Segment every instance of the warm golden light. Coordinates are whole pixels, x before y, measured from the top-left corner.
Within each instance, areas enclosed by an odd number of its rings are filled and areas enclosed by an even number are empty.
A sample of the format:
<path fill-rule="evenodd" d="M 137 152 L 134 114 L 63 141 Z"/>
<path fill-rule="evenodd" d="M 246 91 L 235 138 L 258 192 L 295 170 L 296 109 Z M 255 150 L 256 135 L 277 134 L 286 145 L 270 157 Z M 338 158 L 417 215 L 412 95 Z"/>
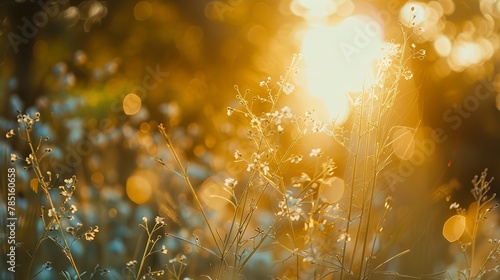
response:
<path fill-rule="evenodd" d="M 326 181 L 321 184 L 319 191 L 320 196 L 322 196 L 330 203 L 334 203 L 341 199 L 345 189 L 345 184 L 344 180 L 338 177 L 332 177 Z"/>
<path fill-rule="evenodd" d="M 34 178 L 30 180 L 30 185 L 31 191 L 32 189 L 35 193 L 37 192 L 39 187 L 38 183 L 38 179 Z"/>
<path fill-rule="evenodd" d="M 298 0 L 292 2 L 291 6 L 291 10 L 296 14 L 300 15 L 306 18 L 321 18 L 329 16 L 337 11 L 337 4 L 332 0 Z"/>
<path fill-rule="evenodd" d="M 425 4 L 420 3 L 416 2 L 407 2 L 403 7 L 400 12 L 400 19 L 401 23 L 408 27 L 409 27 L 414 23 L 415 27 L 416 26 L 424 22 L 428 17 L 427 10 Z"/>
<path fill-rule="evenodd" d="M 472 65 L 477 64 L 482 60 L 482 51 L 479 45 L 474 42 L 469 41 L 460 39 L 456 40 L 451 51 L 449 59 L 450 65 L 453 70 L 457 71 L 461 71 L 467 67 Z"/>
<path fill-rule="evenodd" d="M 133 175 L 127 179 L 126 186 L 126 193 L 130 200 L 137 204 L 142 204 L 148 201 L 152 194 L 152 187 L 150 183 L 146 179 L 141 176 L 137 175 Z"/>
<path fill-rule="evenodd" d="M 398 157 L 403 160 L 409 160 L 412 156 L 414 152 L 415 148 L 415 142 L 413 133 L 411 129 L 402 127 L 395 131 L 393 138 L 393 142 L 392 142 L 394 154 Z"/>
<path fill-rule="evenodd" d="M 134 15 L 137 20 L 145 20 L 149 18 L 152 14 L 152 10 L 153 10 L 151 3 L 150 3 L 147 1 L 141 1 L 137 3 L 134 8 Z"/>
<path fill-rule="evenodd" d="M 355 8 L 355 4 L 349 0 L 293 0 L 290 4 L 290 11 L 294 14 L 303 18 L 307 21 L 312 22 L 326 22 L 328 17 L 335 14 L 344 17 L 350 16 L 353 12 Z"/>
<path fill-rule="evenodd" d="M 224 214 L 222 214 L 228 205 L 232 203 L 231 200 L 231 195 L 229 191 L 224 189 L 224 183 L 219 181 L 217 178 L 211 177 L 206 179 L 201 186 L 200 191 L 200 196 L 205 205 L 210 208 L 216 211 L 221 213 L 221 217 Z"/>
<path fill-rule="evenodd" d="M 441 35 L 446 25 L 446 21 L 444 17 L 444 9 L 442 5 L 436 1 L 430 1 L 429 3 L 417 2 L 408 2 L 400 9 L 399 20 L 405 27 L 415 28 L 412 32 L 418 33 L 421 42 L 435 40 L 437 36 Z"/>
<path fill-rule="evenodd" d="M 124 98 L 123 103 L 123 109 L 126 115 L 133 115 L 137 113 L 141 108 L 142 103 L 140 97 L 135 94 L 131 93 Z"/>
<path fill-rule="evenodd" d="M 100 172 L 93 172 L 91 176 L 91 181 L 93 185 L 97 187 L 101 187 L 103 185 L 104 181 L 104 175 Z"/>
<path fill-rule="evenodd" d="M 383 43 L 383 32 L 380 24 L 371 17 L 361 16 L 353 16 L 346 19 L 337 25 L 313 27 L 305 33 L 302 46 L 302 52 L 305 63 L 305 73 L 308 87 L 311 95 L 323 101 L 327 107 L 330 117 L 335 118 L 339 124 L 344 122 L 349 112 L 348 93 L 357 93 L 370 86 L 374 80 L 374 68 L 376 59 L 381 56 L 381 47 Z"/>
<path fill-rule="evenodd" d="M 452 43 L 450 39 L 445 35 L 440 35 L 434 42 L 434 47 L 436 51 L 437 54 L 442 57 L 446 57 L 450 54 L 452 46 Z"/>

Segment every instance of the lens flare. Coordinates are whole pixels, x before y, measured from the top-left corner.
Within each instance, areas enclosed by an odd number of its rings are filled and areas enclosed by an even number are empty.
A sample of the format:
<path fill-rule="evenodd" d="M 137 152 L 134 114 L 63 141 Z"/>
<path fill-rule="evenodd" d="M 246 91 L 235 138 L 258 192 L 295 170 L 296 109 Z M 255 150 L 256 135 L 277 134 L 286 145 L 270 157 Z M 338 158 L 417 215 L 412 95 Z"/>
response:
<path fill-rule="evenodd" d="M 383 31 L 381 26 L 375 19 L 365 16 L 350 16 L 337 25 L 312 27 L 304 35 L 302 46 L 302 52 L 305 64 L 305 74 L 310 94 L 324 102 L 329 112 L 329 116 L 336 119 L 337 124 L 343 123 L 347 118 L 349 111 L 348 93 L 358 93 L 373 84 L 374 78 L 374 67 L 376 59 L 382 55 L 381 49 L 383 42 Z"/>

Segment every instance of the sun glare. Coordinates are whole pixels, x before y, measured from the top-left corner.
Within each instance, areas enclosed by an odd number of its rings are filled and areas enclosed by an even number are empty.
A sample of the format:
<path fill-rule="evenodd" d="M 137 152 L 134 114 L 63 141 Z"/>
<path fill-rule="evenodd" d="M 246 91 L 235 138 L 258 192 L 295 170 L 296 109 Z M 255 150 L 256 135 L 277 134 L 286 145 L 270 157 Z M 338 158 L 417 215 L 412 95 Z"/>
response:
<path fill-rule="evenodd" d="M 308 88 L 311 95 L 323 101 L 329 112 L 329 116 L 336 119 L 338 125 L 342 123 L 347 119 L 349 111 L 348 93 L 359 93 L 374 81 L 374 67 L 376 59 L 381 56 L 381 47 L 383 43 L 383 31 L 381 25 L 371 17 L 363 16 L 352 16 L 335 25 L 311 27 L 304 35 L 302 46 L 302 52 L 305 63 L 305 72 Z"/>
<path fill-rule="evenodd" d="M 400 12 L 400 22 L 408 27 L 410 27 L 412 23 L 416 26 L 420 25 L 422 23 L 428 18 L 428 14 L 425 5 L 417 2 L 407 2 L 403 7 Z"/>
<path fill-rule="evenodd" d="M 331 15 L 336 12 L 337 6 L 335 2 L 330 0 L 299 0 L 293 2 L 291 6 L 292 11 L 297 11 L 296 13 L 302 14 L 308 18 L 314 18 L 312 17 L 320 18 Z"/>

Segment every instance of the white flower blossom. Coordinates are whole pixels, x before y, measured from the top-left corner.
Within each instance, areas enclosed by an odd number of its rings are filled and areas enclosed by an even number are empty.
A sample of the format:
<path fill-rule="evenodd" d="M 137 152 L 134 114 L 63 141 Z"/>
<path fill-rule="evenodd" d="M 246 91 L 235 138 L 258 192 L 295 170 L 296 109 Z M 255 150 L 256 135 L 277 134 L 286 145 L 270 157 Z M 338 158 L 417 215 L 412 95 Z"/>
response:
<path fill-rule="evenodd" d="M 13 129 L 12 129 L 6 133 L 6 138 L 10 138 L 14 136 L 15 134 Z"/>
<path fill-rule="evenodd" d="M 237 149 L 234 154 L 235 161 L 236 160 L 240 160 L 238 159 L 242 158 L 242 155 Z"/>
<path fill-rule="evenodd" d="M 317 149 L 312 149 L 309 155 L 311 157 L 320 157 L 322 153 L 320 148 L 315 148 Z"/>
<path fill-rule="evenodd" d="M 225 179 L 224 185 L 229 188 L 232 189 L 237 185 L 238 181 L 232 178 L 229 178 Z"/>
<path fill-rule="evenodd" d="M 48 210 L 48 217 L 52 217 L 56 215 L 56 209 L 54 208 L 52 208 Z"/>
<path fill-rule="evenodd" d="M 165 224 L 164 219 L 163 217 L 156 216 L 155 218 L 155 222 L 158 226 L 158 224 L 164 225 Z"/>
<path fill-rule="evenodd" d="M 286 106 L 282 108 L 281 111 L 284 114 L 285 118 L 291 118 L 293 116 L 291 112 L 291 109 L 287 106 Z"/>

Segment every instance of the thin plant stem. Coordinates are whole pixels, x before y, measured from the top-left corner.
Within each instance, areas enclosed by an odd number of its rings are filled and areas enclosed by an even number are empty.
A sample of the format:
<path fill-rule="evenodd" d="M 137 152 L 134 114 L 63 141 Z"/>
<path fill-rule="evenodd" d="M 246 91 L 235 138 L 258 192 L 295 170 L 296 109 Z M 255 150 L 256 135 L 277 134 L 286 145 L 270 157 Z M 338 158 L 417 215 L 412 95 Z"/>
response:
<path fill-rule="evenodd" d="M 197 205 L 210 232 L 219 252 L 219 257 L 222 257 L 223 253 L 218 240 L 216 237 L 214 232 L 203 207 L 194 187 L 192 185 L 188 175 L 168 135 L 162 123 L 158 126 L 161 134 L 165 139 L 170 150 L 180 170 L 184 180 L 194 198 Z"/>
<path fill-rule="evenodd" d="M 345 259 L 347 247 L 347 243 L 351 220 L 352 211 L 354 200 L 355 192 L 354 188 L 357 168 L 358 160 L 359 153 L 361 145 L 361 130 L 363 115 L 363 107 L 360 108 L 360 113 L 358 127 L 358 133 L 357 138 L 356 149 L 354 155 L 353 172 L 350 185 L 350 191 L 349 208 L 348 212 L 346 228 L 346 233 L 345 231 L 346 236 L 343 241 L 344 241 L 342 252 L 341 266 L 345 268 Z M 341 271 L 340 279 L 343 280 L 344 268 Z M 362 105 L 364 102 L 364 95 L 362 95 Z"/>
<path fill-rule="evenodd" d="M 32 165 L 34 171 L 38 181 L 41 186 L 41 188 L 45 195 L 50 205 L 51 209 L 55 209 L 54 202 L 53 204 L 52 198 L 49 192 L 48 185 L 43 176 L 39 166 L 39 161 L 36 155 L 38 151 L 40 144 L 38 145 L 36 149 L 33 146 L 31 138 L 30 131 L 26 128 L 26 138 L 31 151 L 31 155 L 33 156 Z M 58 226 L 59 231 L 64 244 L 63 252 L 66 256 L 75 271 L 77 279 L 81 280 L 80 274 L 77 267 L 76 263 L 71 252 L 59 217 L 57 213 L 55 213 L 54 216 L 55 221 Z"/>
<path fill-rule="evenodd" d="M 148 249 L 150 245 L 151 239 L 151 235 L 147 226 L 147 222 L 145 227 L 148 237 L 146 243 L 138 270 L 136 276 L 136 280 L 138 280 L 140 277 L 144 263 L 148 253 Z"/>

